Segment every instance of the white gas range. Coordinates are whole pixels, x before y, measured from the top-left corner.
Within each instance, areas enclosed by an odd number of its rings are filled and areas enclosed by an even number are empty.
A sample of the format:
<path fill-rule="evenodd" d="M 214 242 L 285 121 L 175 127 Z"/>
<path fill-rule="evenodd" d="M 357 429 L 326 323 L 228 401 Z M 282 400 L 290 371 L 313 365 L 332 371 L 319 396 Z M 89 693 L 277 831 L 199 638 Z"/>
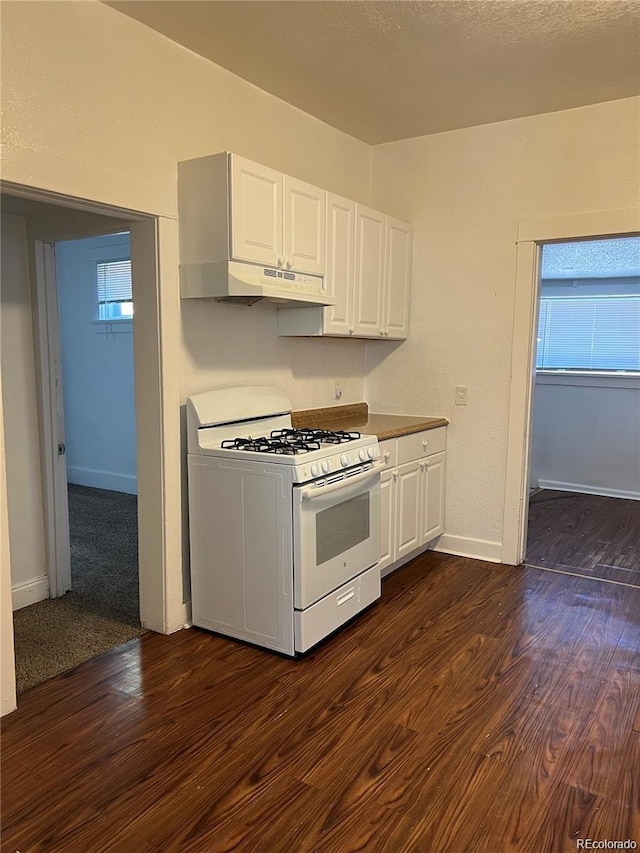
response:
<path fill-rule="evenodd" d="M 379 557 L 380 455 L 377 437 L 355 433 L 291 429 L 291 402 L 281 389 L 269 387 L 219 388 L 188 398 L 187 413 L 192 616 L 194 625 L 291 655 L 307 650 L 380 597 Z"/>

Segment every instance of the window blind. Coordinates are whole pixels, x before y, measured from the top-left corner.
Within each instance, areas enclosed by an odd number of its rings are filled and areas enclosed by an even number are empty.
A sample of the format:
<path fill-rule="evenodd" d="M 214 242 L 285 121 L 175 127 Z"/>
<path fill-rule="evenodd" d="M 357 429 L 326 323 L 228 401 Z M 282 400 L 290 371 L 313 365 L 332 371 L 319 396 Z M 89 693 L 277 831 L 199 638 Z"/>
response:
<path fill-rule="evenodd" d="M 114 319 L 133 314 L 132 295 L 131 260 L 127 260 L 113 261 L 97 264 L 97 276 L 99 315 L 99 319 Z"/>
<path fill-rule="evenodd" d="M 536 366 L 540 369 L 590 370 L 607 371 L 640 371 L 640 295 L 615 296 L 586 296 L 540 297 L 540 307 Z"/>

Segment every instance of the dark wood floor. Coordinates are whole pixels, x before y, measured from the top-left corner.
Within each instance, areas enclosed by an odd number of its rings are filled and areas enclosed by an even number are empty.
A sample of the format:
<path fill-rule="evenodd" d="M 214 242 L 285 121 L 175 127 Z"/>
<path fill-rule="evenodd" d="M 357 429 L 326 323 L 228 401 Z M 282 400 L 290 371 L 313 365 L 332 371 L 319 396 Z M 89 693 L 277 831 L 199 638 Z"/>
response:
<path fill-rule="evenodd" d="M 526 563 L 530 565 L 570 572 L 592 577 L 640 586 L 640 501 L 629 500 L 545 489 L 530 497 Z"/>
<path fill-rule="evenodd" d="M 383 851 L 547 853 L 576 850 L 576 838 L 640 840 L 640 590 L 533 569 L 512 568 L 430 553 L 387 579 L 382 601 L 303 660 L 292 661 L 193 629 L 168 637 L 149 634 L 23 694 L 19 710 L 3 720 L 3 851 L 94 852 L 323 851 Z"/>

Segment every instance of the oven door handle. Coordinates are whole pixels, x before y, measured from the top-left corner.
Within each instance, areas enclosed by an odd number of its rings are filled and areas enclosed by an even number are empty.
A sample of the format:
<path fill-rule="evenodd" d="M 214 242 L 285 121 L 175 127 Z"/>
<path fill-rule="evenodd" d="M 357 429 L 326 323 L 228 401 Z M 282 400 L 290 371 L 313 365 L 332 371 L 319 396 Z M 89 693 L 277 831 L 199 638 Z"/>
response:
<path fill-rule="evenodd" d="M 326 495 L 345 488 L 352 485 L 360 484 L 369 480 L 376 478 L 385 467 L 384 463 L 375 463 L 371 468 L 364 472 L 350 477 L 346 477 L 334 483 L 322 486 L 313 486 L 300 489 L 299 494 L 299 501 L 302 502 Z"/>

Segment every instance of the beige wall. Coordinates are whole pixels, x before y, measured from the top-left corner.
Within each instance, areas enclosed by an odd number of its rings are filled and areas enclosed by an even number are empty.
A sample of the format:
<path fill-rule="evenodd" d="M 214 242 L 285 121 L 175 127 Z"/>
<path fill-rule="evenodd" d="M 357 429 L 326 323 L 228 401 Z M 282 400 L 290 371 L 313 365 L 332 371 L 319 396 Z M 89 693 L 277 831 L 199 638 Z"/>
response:
<path fill-rule="evenodd" d="M 43 488 L 38 424 L 30 279 L 28 261 L 26 221 L 22 218 L 2 214 L 2 249 L 0 329 L 2 387 L 4 395 L 4 433 L 8 452 L 6 462 L 6 480 L 8 499 L 8 522 L 11 553 L 11 581 L 14 609 L 48 597 L 49 591 L 45 557 Z"/>
<path fill-rule="evenodd" d="M 415 224 L 410 338 L 405 345 L 378 344 L 369 346 L 367 394 L 370 404 L 399 412 L 444 415 L 450 419 L 444 548 L 500 559 L 501 553 L 515 280 L 516 236 L 518 221 L 638 206 L 640 101 L 636 98 L 412 139 L 376 147 L 373 153 L 373 204 Z M 454 385 L 469 386 L 469 406 L 454 407 Z"/>

